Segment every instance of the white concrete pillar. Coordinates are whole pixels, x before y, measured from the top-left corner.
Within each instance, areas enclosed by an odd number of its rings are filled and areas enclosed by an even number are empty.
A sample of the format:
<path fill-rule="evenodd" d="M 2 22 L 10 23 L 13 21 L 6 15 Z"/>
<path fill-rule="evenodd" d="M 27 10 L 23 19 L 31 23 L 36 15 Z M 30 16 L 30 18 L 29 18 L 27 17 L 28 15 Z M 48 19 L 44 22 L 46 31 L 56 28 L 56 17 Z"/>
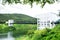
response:
<path fill-rule="evenodd" d="M 8 22 L 8 26 L 13 26 L 14 20 L 8 20 L 7 24 Z"/>

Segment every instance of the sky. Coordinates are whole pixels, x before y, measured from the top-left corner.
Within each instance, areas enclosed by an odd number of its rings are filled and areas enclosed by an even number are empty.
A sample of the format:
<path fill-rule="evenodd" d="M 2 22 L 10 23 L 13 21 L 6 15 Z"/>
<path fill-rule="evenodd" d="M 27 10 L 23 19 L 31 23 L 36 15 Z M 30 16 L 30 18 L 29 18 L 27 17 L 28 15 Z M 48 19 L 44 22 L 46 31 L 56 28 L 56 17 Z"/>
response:
<path fill-rule="evenodd" d="M 60 10 L 60 3 L 57 3 L 57 2 L 53 4 L 50 4 L 46 3 L 46 5 L 42 8 L 41 9 L 40 5 L 36 5 L 34 2 L 32 9 L 31 6 L 28 4 L 24 5 L 17 3 L 19 4 L 14 4 L 10 5 L 12 4 L 8 5 L 9 4 L 2 5 L 0 1 L 0 12 L 1 14 L 10 13 L 10 14 L 14 13 L 21 14 L 25 14 L 33 17 L 37 17 L 35 16 L 38 15 L 42 13 L 44 13 L 42 14 L 50 12 L 57 13 L 57 15 L 59 11 L 57 10 Z"/>

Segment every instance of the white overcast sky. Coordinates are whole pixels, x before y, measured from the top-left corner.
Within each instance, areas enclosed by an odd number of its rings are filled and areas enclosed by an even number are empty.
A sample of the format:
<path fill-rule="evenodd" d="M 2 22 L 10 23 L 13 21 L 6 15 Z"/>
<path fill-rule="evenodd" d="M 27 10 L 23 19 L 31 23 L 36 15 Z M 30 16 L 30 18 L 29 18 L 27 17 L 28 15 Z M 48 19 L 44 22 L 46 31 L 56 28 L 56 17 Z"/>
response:
<path fill-rule="evenodd" d="M 32 9 L 31 6 L 27 4 L 28 5 L 17 4 L 7 5 L 9 4 L 3 5 L 2 5 L 0 1 L 0 13 L 4 14 L 5 13 L 16 13 L 25 14 L 33 17 L 37 17 L 35 16 L 42 13 L 55 12 L 53 13 L 58 13 L 58 10 L 60 10 L 60 3 L 48 4 L 45 5 L 44 8 L 41 8 L 40 5 L 35 5 L 35 4 L 34 2 Z"/>

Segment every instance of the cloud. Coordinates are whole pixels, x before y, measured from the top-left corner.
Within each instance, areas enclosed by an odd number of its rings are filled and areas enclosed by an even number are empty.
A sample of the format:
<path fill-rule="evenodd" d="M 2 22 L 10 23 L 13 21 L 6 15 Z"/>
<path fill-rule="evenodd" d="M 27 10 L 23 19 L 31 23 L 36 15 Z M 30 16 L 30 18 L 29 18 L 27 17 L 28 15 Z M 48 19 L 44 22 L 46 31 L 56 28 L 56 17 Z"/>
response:
<path fill-rule="evenodd" d="M 46 4 L 43 9 L 42 7 L 41 9 L 40 5 L 35 5 L 35 3 L 32 9 L 31 6 L 27 4 L 27 5 L 18 4 L 14 4 L 10 5 L 6 4 L 4 7 L 1 3 L 0 6 L 0 13 L 17 13 L 24 14 L 35 17 L 37 15 L 43 13 L 53 12 L 58 13 L 57 9 L 58 10 L 60 10 L 60 3 L 56 3 L 52 4 Z"/>

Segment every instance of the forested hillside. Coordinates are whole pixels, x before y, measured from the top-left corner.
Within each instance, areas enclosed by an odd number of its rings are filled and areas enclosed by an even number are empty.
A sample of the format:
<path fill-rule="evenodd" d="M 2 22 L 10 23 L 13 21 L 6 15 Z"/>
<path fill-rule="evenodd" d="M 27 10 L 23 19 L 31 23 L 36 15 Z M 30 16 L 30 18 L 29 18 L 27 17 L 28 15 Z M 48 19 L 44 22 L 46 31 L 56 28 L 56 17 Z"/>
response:
<path fill-rule="evenodd" d="M 23 14 L 0 14 L 0 23 L 5 23 L 7 20 L 12 19 L 16 22 L 14 23 L 36 23 L 37 19 Z"/>

